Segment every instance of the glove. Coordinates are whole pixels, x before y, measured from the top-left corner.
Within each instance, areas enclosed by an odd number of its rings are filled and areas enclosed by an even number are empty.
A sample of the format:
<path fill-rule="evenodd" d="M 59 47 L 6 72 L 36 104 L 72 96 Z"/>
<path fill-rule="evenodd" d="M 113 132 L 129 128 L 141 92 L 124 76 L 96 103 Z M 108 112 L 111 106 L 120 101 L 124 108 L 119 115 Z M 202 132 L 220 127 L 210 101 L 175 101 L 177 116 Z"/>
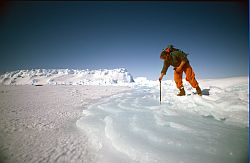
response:
<path fill-rule="evenodd" d="M 159 78 L 160 83 L 161 81 L 162 80 L 164 75 L 162 73 Z"/>
<path fill-rule="evenodd" d="M 159 79 L 159 81 L 161 81 L 163 77 L 164 76 L 160 76 Z"/>

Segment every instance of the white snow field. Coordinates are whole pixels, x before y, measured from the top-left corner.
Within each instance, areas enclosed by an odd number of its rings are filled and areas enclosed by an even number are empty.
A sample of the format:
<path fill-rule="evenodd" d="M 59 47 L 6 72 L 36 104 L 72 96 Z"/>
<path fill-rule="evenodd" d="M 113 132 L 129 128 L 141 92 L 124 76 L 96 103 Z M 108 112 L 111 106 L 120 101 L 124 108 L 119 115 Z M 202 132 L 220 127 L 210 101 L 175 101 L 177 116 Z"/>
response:
<path fill-rule="evenodd" d="M 198 80 L 204 95 L 201 97 L 195 94 L 195 90 L 183 79 L 187 95 L 182 97 L 176 97 L 177 90 L 174 81 L 165 79 L 162 83 L 162 103 L 159 102 L 159 81 L 148 81 L 145 77 L 133 78 L 126 69 L 100 70 L 91 71 L 87 70 L 72 70 L 64 69 L 54 70 L 37 69 L 33 70 L 23 70 L 7 73 L 0 77 L 0 132 L 0 161 L 9 163 L 16 162 L 20 163 L 41 162 L 67 162 L 123 163 L 248 163 L 249 125 L 249 84 L 248 77 L 238 77 L 219 79 Z"/>
<path fill-rule="evenodd" d="M 82 110 L 87 109 L 88 105 L 96 102 L 102 98 L 105 97 L 128 90 L 128 87 L 107 86 L 68 86 L 60 85 L 56 86 L 52 85 L 47 85 L 38 87 L 30 85 L 26 85 L 22 86 L 0 86 L 0 163 L 50 163 L 88 163 L 95 162 L 95 157 L 88 148 L 89 148 L 88 137 L 77 128 L 75 124 L 82 114 Z"/>
<path fill-rule="evenodd" d="M 219 79 L 205 80 L 200 80 L 200 84 L 204 95 L 201 97 L 195 94 L 194 91 L 186 81 L 185 86 L 188 95 L 184 97 L 176 97 L 177 90 L 173 81 L 164 81 L 162 85 L 162 105 L 159 104 L 159 83 L 156 81 L 148 81 L 144 78 L 139 78 L 135 79 L 136 83 L 131 91 L 117 95 L 104 99 L 97 103 L 93 104 L 83 111 L 83 117 L 77 121 L 77 127 L 81 128 L 86 134 L 90 143 L 91 149 L 96 155 L 96 162 L 105 163 L 126 163 L 130 162 L 141 163 L 244 163 L 248 162 L 248 147 L 249 141 L 248 137 L 249 127 L 248 107 L 249 103 L 248 84 L 248 77 L 242 77 L 238 78 Z"/>

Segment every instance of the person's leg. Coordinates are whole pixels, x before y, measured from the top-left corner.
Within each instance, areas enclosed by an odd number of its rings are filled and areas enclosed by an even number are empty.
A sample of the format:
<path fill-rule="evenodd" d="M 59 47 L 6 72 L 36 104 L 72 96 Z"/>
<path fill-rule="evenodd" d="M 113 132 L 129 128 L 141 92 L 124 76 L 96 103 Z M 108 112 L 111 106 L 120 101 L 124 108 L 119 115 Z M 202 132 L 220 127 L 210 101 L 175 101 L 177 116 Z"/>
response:
<path fill-rule="evenodd" d="M 176 86 L 180 91 L 180 93 L 176 95 L 179 96 L 184 96 L 185 94 L 185 93 L 182 81 L 182 76 L 183 72 L 177 73 L 175 70 L 174 73 L 174 78 L 176 85 Z"/>
<path fill-rule="evenodd" d="M 179 89 L 183 87 L 182 78 L 182 74 L 184 73 L 180 72 L 182 73 L 176 73 L 178 72 L 174 71 L 174 80 L 176 84 L 176 87 Z"/>
<path fill-rule="evenodd" d="M 195 74 L 191 66 L 189 65 L 185 67 L 184 71 L 186 75 L 186 80 L 190 83 L 193 88 L 196 88 L 198 85 L 198 83 L 196 79 L 195 78 Z"/>
<path fill-rule="evenodd" d="M 184 71 L 186 75 L 186 79 L 190 84 L 193 88 L 196 88 L 198 94 L 201 95 L 202 95 L 202 93 L 198 83 L 196 79 L 195 78 L 195 74 L 191 66 L 189 65 L 185 67 Z"/>

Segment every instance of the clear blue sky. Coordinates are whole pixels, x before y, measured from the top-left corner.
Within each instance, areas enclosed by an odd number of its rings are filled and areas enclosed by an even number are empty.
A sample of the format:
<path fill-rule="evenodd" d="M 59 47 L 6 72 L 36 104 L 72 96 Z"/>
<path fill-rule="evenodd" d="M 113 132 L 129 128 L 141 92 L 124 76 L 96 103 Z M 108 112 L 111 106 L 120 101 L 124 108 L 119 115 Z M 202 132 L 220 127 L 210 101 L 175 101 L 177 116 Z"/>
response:
<path fill-rule="evenodd" d="M 128 69 L 134 77 L 140 76 L 144 76 L 150 79 L 158 79 L 163 63 L 159 58 L 161 50 L 169 44 L 172 44 L 190 54 L 188 57 L 198 79 L 238 76 L 248 76 L 248 66 L 249 62 L 248 55 L 248 7 L 238 2 L 197 2 L 193 1 L 187 2 L 145 2 L 68 2 L 64 1 L 60 2 L 37 2 L 12 2 L 6 5 L 5 12 L 1 15 L 0 26 L 0 73 L 21 69 L 44 68 L 96 69 L 103 68 L 111 69 L 123 67 Z M 172 80 L 173 74 L 172 68 L 167 71 L 167 78 Z"/>

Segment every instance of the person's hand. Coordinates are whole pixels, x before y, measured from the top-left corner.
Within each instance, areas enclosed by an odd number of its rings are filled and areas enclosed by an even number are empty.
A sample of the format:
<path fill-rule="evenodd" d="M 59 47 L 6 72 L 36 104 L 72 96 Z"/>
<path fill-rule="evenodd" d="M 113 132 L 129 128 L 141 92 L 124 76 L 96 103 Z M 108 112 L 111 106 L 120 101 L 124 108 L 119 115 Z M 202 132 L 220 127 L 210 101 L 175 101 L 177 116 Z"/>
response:
<path fill-rule="evenodd" d="M 183 70 L 182 69 L 181 67 L 177 67 L 173 69 L 178 73 L 179 73 Z"/>
<path fill-rule="evenodd" d="M 164 76 L 160 75 L 159 79 L 160 83 L 161 81 L 163 77 Z"/>

